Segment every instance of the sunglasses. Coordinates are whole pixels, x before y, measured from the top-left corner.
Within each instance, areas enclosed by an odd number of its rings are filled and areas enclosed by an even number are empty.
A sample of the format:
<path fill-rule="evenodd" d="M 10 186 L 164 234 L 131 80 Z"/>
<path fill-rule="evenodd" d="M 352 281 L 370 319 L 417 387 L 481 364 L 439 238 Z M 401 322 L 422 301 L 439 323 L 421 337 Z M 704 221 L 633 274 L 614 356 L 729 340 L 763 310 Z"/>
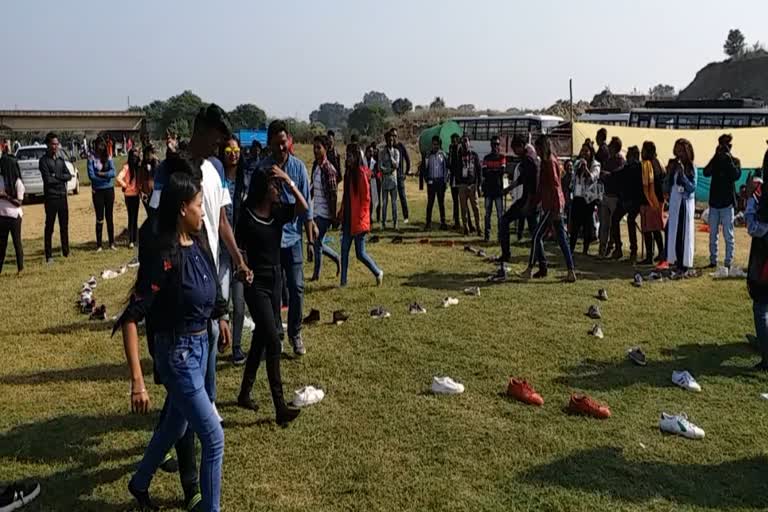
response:
<path fill-rule="evenodd" d="M 240 149 L 229 147 L 228 147 L 224 149 L 224 150 L 225 155 L 238 154 L 239 156 L 240 152 Z"/>

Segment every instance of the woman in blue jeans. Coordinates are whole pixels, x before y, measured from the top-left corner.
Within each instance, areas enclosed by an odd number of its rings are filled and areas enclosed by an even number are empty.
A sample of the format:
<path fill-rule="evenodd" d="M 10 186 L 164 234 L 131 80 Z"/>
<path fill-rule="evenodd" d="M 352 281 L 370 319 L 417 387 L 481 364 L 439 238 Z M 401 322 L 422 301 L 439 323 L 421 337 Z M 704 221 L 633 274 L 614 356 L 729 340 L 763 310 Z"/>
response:
<path fill-rule="evenodd" d="M 226 314 L 226 303 L 223 299 L 211 251 L 204 233 L 201 183 L 191 172 L 177 172 L 172 174 L 162 196 L 157 217 L 157 233 L 148 257 L 148 264 L 141 266 L 130 302 L 117 324 L 122 330 L 125 350 L 131 374 L 131 405 L 134 412 L 147 413 L 150 403 L 140 363 L 137 323 L 145 317 L 154 334 L 153 352 L 155 369 L 167 392 L 165 408 L 166 413 L 155 431 L 135 474 L 128 484 L 128 489 L 143 510 L 158 510 L 149 497 L 149 487 L 155 473 L 171 448 L 184 434 L 189 426 L 199 437 L 202 447 L 200 478 L 203 511 L 219 511 L 224 434 L 204 385 L 209 350 L 208 339 L 212 319 L 220 319 Z M 227 321 L 219 320 L 220 338 L 219 351 L 229 345 L 231 337 Z"/>
<path fill-rule="evenodd" d="M 342 204 L 338 219 L 342 226 L 341 281 L 341 287 L 347 286 L 347 279 L 349 263 L 349 253 L 354 240 L 356 256 L 371 272 L 375 277 L 378 286 L 382 284 L 384 273 L 367 253 L 365 249 L 365 237 L 370 230 L 370 185 L 371 171 L 363 164 L 361 151 L 357 144 L 350 144 L 347 148 L 346 169 Z"/>
<path fill-rule="evenodd" d="M 325 242 L 325 235 L 335 223 L 335 214 L 337 210 L 337 170 L 327 157 L 327 152 L 330 145 L 330 139 L 324 135 L 316 136 L 313 145 L 315 160 L 311 177 L 311 191 L 314 219 L 318 229 L 318 234 L 315 239 L 314 246 L 314 269 L 311 281 L 318 281 L 321 270 L 323 255 L 327 256 L 336 264 L 337 270 L 336 276 L 339 276 L 339 257 Z"/>

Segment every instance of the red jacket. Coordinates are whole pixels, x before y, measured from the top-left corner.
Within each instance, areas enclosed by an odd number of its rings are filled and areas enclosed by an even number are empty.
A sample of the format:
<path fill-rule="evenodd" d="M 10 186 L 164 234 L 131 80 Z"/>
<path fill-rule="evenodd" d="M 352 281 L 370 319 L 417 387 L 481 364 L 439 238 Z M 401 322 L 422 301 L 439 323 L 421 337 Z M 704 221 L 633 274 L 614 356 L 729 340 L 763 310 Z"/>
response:
<path fill-rule="evenodd" d="M 339 218 L 344 229 L 346 229 L 346 223 L 349 222 L 350 235 L 354 236 L 369 232 L 371 227 L 370 222 L 370 206 L 371 202 L 370 181 L 372 174 L 369 168 L 361 165 L 360 171 L 353 176 L 348 172 L 344 179 L 344 195 L 339 214 Z M 349 218 L 345 217 L 345 208 L 349 208 Z"/>
<path fill-rule="evenodd" d="M 560 169 L 560 165 L 555 157 L 550 157 L 550 159 L 542 161 L 540 169 L 540 177 L 537 195 L 543 210 L 553 212 L 562 212 L 565 202 L 561 184 Z"/>

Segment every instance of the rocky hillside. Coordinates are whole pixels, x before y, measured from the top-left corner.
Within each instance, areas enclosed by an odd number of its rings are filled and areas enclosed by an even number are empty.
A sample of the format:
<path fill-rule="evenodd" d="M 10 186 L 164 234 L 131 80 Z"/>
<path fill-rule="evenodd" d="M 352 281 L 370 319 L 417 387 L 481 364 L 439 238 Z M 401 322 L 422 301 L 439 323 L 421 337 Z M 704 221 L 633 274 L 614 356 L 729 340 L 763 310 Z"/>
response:
<path fill-rule="evenodd" d="M 698 72 L 693 82 L 686 88 L 680 92 L 679 99 L 719 99 L 728 94 L 733 98 L 752 98 L 768 101 L 768 53 L 762 53 L 745 58 L 709 64 Z"/>

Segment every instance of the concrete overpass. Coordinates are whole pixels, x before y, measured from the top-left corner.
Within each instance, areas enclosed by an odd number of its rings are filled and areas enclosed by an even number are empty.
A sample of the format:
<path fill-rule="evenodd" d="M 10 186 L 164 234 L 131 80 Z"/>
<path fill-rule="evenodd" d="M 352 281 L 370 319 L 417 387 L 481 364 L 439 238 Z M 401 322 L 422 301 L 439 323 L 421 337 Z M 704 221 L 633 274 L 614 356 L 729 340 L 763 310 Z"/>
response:
<path fill-rule="evenodd" d="M 90 133 L 95 132 L 120 132 L 127 133 L 144 131 L 146 124 L 144 112 L 117 111 L 35 110 L 0 110 L 0 132 L 46 132 L 50 131 Z"/>

